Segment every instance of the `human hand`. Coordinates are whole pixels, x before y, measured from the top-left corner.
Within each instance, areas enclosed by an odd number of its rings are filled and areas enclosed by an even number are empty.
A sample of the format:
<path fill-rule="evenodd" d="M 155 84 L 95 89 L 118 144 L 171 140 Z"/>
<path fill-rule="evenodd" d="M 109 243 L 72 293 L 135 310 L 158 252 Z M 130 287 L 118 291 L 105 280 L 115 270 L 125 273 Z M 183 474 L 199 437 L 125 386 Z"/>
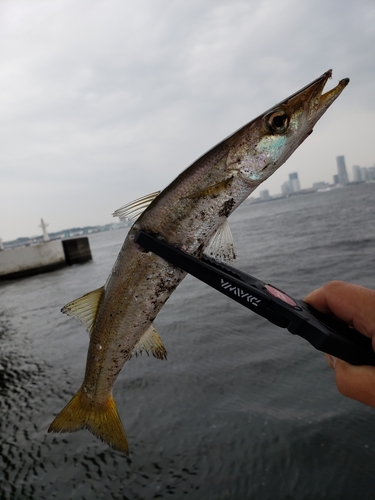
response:
<path fill-rule="evenodd" d="M 372 345 L 375 352 L 375 290 L 339 281 L 333 281 L 310 293 L 304 300 L 320 312 L 334 315 L 353 327 L 364 335 L 372 339 Z M 335 371 L 336 382 L 338 390 L 343 395 L 375 408 L 375 367 L 369 366 L 354 366 L 330 355 L 326 355 L 329 364 Z"/>

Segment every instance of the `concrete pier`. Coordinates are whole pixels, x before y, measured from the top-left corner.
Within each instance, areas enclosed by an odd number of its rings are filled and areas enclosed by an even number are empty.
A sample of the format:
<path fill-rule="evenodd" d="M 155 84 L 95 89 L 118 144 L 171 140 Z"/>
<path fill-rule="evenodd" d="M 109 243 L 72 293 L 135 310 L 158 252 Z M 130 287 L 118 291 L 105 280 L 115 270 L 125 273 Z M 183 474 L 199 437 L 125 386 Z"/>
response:
<path fill-rule="evenodd" d="M 83 263 L 88 261 L 92 259 L 89 241 L 87 237 L 79 237 L 81 238 L 76 238 L 64 240 L 62 242 L 66 261 L 68 265 L 79 263 Z"/>
<path fill-rule="evenodd" d="M 84 237 L 64 240 L 47 241 L 41 244 L 21 247 L 0 251 L 0 280 L 16 279 L 22 277 L 50 271 L 72 264 L 86 262 L 92 259 L 88 238 Z"/>

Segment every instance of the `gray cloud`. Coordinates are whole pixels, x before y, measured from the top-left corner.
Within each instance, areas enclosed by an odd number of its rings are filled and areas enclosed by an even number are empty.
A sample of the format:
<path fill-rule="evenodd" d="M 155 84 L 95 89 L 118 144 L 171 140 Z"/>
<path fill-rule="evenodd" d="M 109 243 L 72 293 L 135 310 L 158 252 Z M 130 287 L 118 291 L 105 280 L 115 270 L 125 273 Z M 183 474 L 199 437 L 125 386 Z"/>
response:
<path fill-rule="evenodd" d="M 375 31 L 375 7 L 372 0 L 353 2 L 313 0 L 282 0 L 278 2 L 270 0 L 193 0 L 189 2 L 173 2 L 166 0 L 140 0 L 136 2 L 59 0 L 54 2 L 13 0 L 0 4 L 0 94 L 1 102 L 0 125 L 1 158 L 0 181 L 0 236 L 5 239 L 38 233 L 39 217 L 47 219 L 52 231 L 72 226 L 110 222 L 112 210 L 132 199 L 165 186 L 182 170 L 208 149 L 248 121 L 311 81 L 329 68 L 334 68 L 334 82 L 349 75 L 351 84 L 318 125 L 313 135 L 265 186 L 276 193 L 289 172 L 297 170 L 304 187 L 318 180 L 330 180 L 335 170 L 335 156 L 345 154 L 348 164 L 373 165 L 375 160 L 372 132 L 375 102 L 373 96 Z"/>

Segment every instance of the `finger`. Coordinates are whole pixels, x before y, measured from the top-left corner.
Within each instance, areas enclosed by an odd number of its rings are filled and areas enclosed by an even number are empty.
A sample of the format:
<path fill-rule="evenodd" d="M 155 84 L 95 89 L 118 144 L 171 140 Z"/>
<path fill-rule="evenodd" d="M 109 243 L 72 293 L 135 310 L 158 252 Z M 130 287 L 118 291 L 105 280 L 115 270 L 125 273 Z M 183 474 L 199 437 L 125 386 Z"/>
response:
<path fill-rule="evenodd" d="M 375 394 L 374 390 L 375 384 L 375 367 L 367 366 L 354 366 L 336 358 L 334 369 L 335 371 L 336 382 L 339 392 L 345 396 L 375 408 Z"/>
<path fill-rule="evenodd" d="M 350 284 L 338 281 L 333 281 L 310 293 L 304 300 L 321 312 L 326 313 L 332 313 L 347 323 L 354 326 L 358 330 L 366 336 L 371 337 L 375 336 L 375 291 L 358 285 Z"/>

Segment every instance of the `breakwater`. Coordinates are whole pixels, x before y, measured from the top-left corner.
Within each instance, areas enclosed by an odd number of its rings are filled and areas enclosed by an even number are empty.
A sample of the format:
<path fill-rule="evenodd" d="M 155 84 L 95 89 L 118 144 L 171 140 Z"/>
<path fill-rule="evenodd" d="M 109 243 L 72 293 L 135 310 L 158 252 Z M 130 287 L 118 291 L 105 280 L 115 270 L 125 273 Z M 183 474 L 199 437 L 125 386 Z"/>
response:
<path fill-rule="evenodd" d="M 0 251 L 0 280 L 5 280 L 14 279 L 50 271 L 69 265 L 86 262 L 92 259 L 88 237 L 82 237 L 63 240 L 46 241 L 40 244 L 20 247 Z"/>

